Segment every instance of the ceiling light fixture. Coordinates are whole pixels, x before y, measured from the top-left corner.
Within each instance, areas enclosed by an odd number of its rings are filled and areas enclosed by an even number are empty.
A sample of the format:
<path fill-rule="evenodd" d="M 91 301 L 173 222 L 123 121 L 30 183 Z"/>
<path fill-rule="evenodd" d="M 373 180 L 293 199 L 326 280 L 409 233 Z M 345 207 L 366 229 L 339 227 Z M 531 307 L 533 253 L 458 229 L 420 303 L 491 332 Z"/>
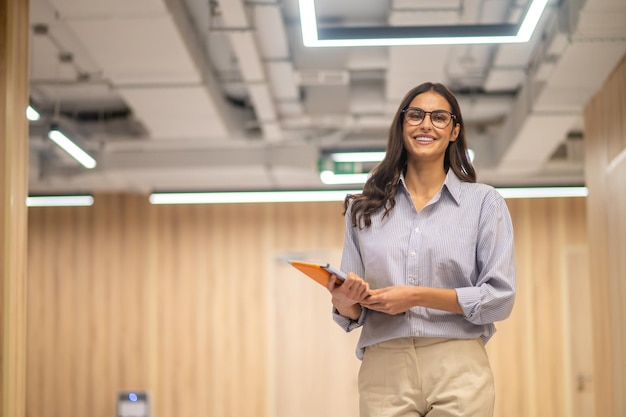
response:
<path fill-rule="evenodd" d="M 180 193 L 154 193 L 150 195 L 149 200 L 151 204 L 159 205 L 172 204 L 215 204 L 238 203 L 271 203 L 294 202 L 320 202 L 343 201 L 347 194 L 353 194 L 362 193 L 361 188 L 351 190 L 320 190 L 298 191 L 261 191 L 239 192 L 212 192 Z M 519 188 L 496 188 L 504 198 L 513 198 L 586 197 L 588 193 L 586 187 L 521 187 Z"/>
<path fill-rule="evenodd" d="M 382 152 L 338 152 L 330 154 L 331 159 L 336 162 L 379 162 L 383 160 L 386 152 Z"/>
<path fill-rule="evenodd" d="M 209 204 L 232 203 L 265 203 L 288 202 L 313 202 L 336 201 L 343 201 L 348 193 L 357 193 L 361 190 L 313 190 L 309 191 L 273 191 L 229 192 L 187 193 L 154 193 L 150 195 L 149 200 L 151 204 Z"/>
<path fill-rule="evenodd" d="M 588 195 L 588 188 L 583 186 L 577 187 L 564 187 L 548 187 L 504 188 L 497 188 L 498 192 L 506 199 L 519 198 L 544 198 L 587 197 Z"/>
<path fill-rule="evenodd" d="M 28 207 L 56 207 L 79 206 L 91 206 L 94 202 L 94 198 L 89 195 L 72 195 L 70 196 L 31 196 L 27 197 L 26 202 Z"/>
<path fill-rule="evenodd" d="M 300 20 L 304 46 L 310 47 L 390 46 L 423 45 L 483 44 L 506 43 L 525 43 L 530 39 L 549 0 L 532 0 L 520 24 L 453 25 L 449 26 L 421 26 L 415 27 L 393 26 L 369 27 L 330 27 L 322 28 L 318 27 L 314 0 L 299 0 Z"/>
<path fill-rule="evenodd" d="M 32 106 L 29 105 L 26 110 L 26 116 L 29 121 L 36 121 L 40 120 L 41 117 L 39 112 L 35 110 Z"/>
<path fill-rule="evenodd" d="M 53 127 L 48 133 L 48 137 L 66 152 L 86 168 L 91 169 L 95 168 L 96 164 L 96 160 L 88 154 L 71 140 L 68 137 L 55 127 Z"/>
<path fill-rule="evenodd" d="M 369 173 L 337 174 L 329 170 L 324 171 L 320 172 L 320 179 L 323 183 L 328 185 L 349 184 L 364 184 L 367 180 L 369 176 Z"/>

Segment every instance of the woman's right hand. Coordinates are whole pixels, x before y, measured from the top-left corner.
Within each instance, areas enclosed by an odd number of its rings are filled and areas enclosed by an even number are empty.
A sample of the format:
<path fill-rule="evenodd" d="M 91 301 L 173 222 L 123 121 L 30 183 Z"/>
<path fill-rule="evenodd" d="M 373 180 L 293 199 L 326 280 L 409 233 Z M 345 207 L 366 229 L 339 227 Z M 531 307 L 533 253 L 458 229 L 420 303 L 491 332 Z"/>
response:
<path fill-rule="evenodd" d="M 345 280 L 339 284 L 336 283 L 336 277 L 333 273 L 328 280 L 327 287 L 332 296 L 332 303 L 342 315 L 349 317 L 354 316 L 358 310 L 357 319 L 361 309 L 359 304 L 370 296 L 370 289 L 369 284 L 360 277 L 354 273 L 350 272 Z"/>

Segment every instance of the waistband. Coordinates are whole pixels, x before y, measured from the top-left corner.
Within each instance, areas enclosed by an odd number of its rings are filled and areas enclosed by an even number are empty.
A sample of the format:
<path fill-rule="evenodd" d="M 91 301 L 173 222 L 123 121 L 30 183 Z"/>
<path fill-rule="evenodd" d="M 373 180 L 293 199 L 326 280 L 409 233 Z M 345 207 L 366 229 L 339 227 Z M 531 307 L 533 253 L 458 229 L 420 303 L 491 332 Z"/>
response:
<path fill-rule="evenodd" d="M 438 344 L 451 342 L 452 343 L 456 342 L 461 343 L 478 339 L 464 339 L 452 338 L 430 337 L 406 337 L 400 338 L 392 339 L 374 344 L 367 347 L 397 348 L 420 347 L 424 347 Z"/>

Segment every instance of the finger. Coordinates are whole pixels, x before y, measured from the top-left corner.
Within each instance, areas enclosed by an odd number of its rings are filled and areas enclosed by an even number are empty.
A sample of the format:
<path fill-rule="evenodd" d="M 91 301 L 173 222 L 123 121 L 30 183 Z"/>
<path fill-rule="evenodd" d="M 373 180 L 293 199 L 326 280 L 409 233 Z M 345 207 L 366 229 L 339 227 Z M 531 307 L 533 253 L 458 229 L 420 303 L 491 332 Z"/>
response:
<path fill-rule="evenodd" d="M 363 300 L 364 299 L 369 296 L 369 290 L 366 285 L 365 287 L 362 288 L 359 294 L 359 298 Z"/>
<path fill-rule="evenodd" d="M 335 289 L 335 285 L 336 277 L 334 274 L 331 274 L 328 279 L 326 287 L 331 292 Z"/>

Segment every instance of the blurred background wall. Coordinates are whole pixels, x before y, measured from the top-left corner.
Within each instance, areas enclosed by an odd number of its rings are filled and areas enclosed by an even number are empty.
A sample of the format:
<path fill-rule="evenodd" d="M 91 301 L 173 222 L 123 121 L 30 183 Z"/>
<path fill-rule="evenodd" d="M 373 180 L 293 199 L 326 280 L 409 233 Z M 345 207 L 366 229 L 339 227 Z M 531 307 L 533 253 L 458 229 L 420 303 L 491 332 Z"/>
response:
<path fill-rule="evenodd" d="M 356 381 L 359 362 L 354 355 L 357 333 L 345 335 L 331 320 L 329 297 L 325 289 L 285 263 L 284 258 L 294 256 L 339 262 L 344 230 L 341 203 L 299 203 L 181 206 L 150 206 L 146 197 L 129 195 L 97 195 L 95 206 L 84 208 L 30 208 L 29 249 L 27 416 L 114 416 L 116 395 L 121 390 L 146 390 L 150 393 L 154 417 L 205 416 L 358 416 Z M 581 375 L 590 377 L 590 363 L 573 361 L 573 355 L 590 356 L 591 339 L 571 343 L 580 332 L 590 333 L 590 320 L 571 322 L 589 307 L 587 291 L 571 299 L 572 285 L 586 285 L 587 233 L 585 198 L 508 200 L 516 234 L 519 292 L 513 316 L 498 325 L 499 331 L 487 346 L 496 375 L 498 416 L 567 416 L 591 389 L 590 382 L 581 388 L 576 385 Z M 586 407 L 593 406 L 588 397 L 582 400 Z"/>

